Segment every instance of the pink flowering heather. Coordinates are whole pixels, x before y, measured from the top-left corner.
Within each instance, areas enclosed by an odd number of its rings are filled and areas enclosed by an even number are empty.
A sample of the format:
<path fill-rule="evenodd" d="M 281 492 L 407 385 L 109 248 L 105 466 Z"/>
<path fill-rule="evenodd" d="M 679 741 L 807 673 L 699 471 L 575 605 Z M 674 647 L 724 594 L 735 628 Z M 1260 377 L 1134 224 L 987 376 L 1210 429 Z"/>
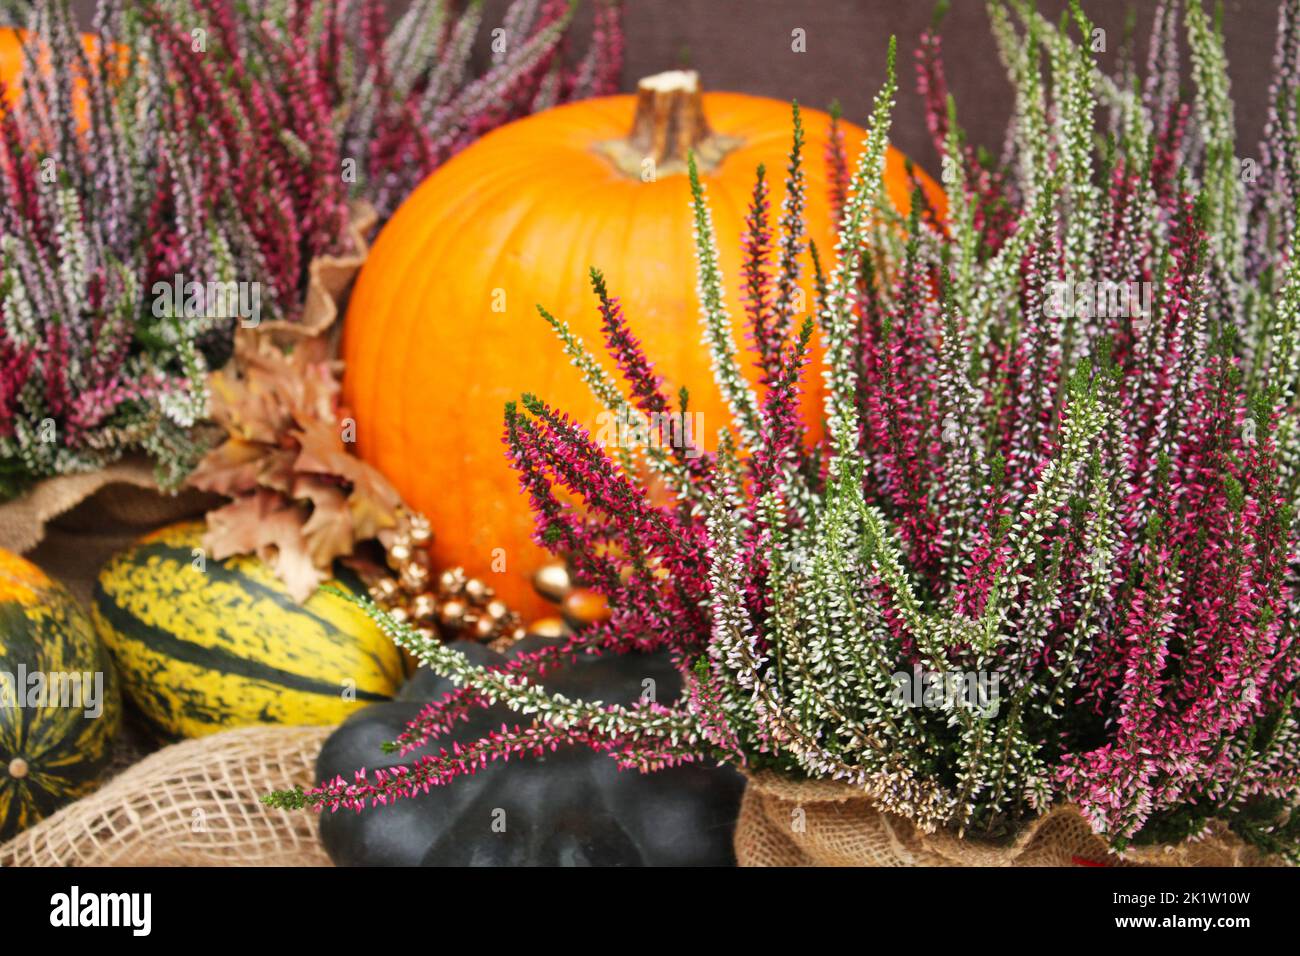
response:
<path fill-rule="evenodd" d="M 1221 37 L 1197 2 L 1160 5 L 1147 77 L 1102 75 L 1083 42 L 1092 28 L 1078 6 L 1057 26 L 1020 3 L 989 7 L 1016 98 L 1004 161 L 967 145 L 943 82 L 938 35 L 923 39 L 917 70 L 946 173 L 947 219 L 939 221 L 918 192 L 906 217 L 891 209 L 881 183 L 894 93 L 893 57 L 841 206 L 838 248 L 814 251 L 803 236 L 799 116 L 779 214 L 764 170 L 758 172 L 738 281 L 761 380 L 752 387 L 739 369 L 706 196 L 693 175 L 703 338 L 736 419 L 711 452 L 692 460 L 670 442 L 606 450 L 583 425 L 533 395 L 507 407 L 505 445 L 537 516 L 537 539 L 568 559 L 579 581 L 608 596 L 612 618 L 545 651 L 486 670 L 370 608 L 393 638 L 463 687 L 429 706 L 394 746 L 404 750 L 427 744 L 475 708 L 504 701 L 528 721 L 401 769 L 271 797 L 278 806 L 359 807 L 407 796 L 499 760 L 576 742 L 642 770 L 698 759 L 845 782 L 927 829 L 943 827 L 973 838 L 1004 836 L 1056 803 L 1073 803 L 1113 846 L 1191 838 L 1217 819 L 1266 851 L 1300 856 L 1300 737 L 1292 703 L 1300 661 L 1295 635 L 1300 334 L 1300 262 L 1295 258 L 1299 0 L 1282 4 L 1278 79 L 1257 181 L 1240 178 Z M 575 654 L 666 648 L 682 670 L 687 692 L 675 706 L 610 707 L 548 695 L 535 679 Z M 592 276 L 607 349 L 626 388 L 551 315 L 565 351 L 612 413 L 687 411 L 689 395 L 670 396 L 598 272 Z M 817 374 L 824 380 L 826 439 L 807 449 L 796 400 Z M 813 316 L 797 315 L 789 290 L 809 264 L 818 293 Z M 1186 29 L 1191 83 L 1180 83 L 1176 58 L 1180 22 Z M 938 676 L 920 700 L 901 690 L 914 674 Z M 811 336 L 824 344 L 824 367 L 808 369 Z M 834 146 L 828 159 L 832 179 L 845 160 Z"/>
<path fill-rule="evenodd" d="M 169 486 L 185 478 L 202 450 L 193 427 L 206 415 L 206 372 L 228 359 L 234 319 L 295 321 L 300 316 L 312 258 L 342 250 L 351 199 L 367 199 L 385 216 L 432 170 L 487 129 L 565 99 L 613 91 L 621 64 L 620 10 L 617 4 L 596 0 L 593 37 L 580 57 L 567 56 L 572 5 L 556 0 L 516 0 L 505 13 L 490 63 L 479 76 L 470 68 L 471 46 L 482 25 L 480 4 L 455 13 L 444 0 L 420 0 L 390 26 L 382 0 L 295 2 L 200 0 L 188 5 L 101 0 L 95 17 L 95 44 L 117 56 L 86 57 L 65 3 L 40 0 L 29 13 L 30 62 L 49 66 L 26 71 L 20 107 L 0 119 L 0 498 L 11 496 L 41 477 L 98 468 L 130 451 L 146 451 Z M 257 296 L 257 316 L 157 300 L 156 283 L 170 284 L 184 282 Z M 85 99 L 86 129 L 78 128 L 72 104 Z"/>
<path fill-rule="evenodd" d="M 216 145 L 232 156 L 248 157 L 249 146 L 263 150 L 261 161 L 230 169 L 232 198 L 244 209 L 260 209 L 283 192 L 304 221 L 276 225 L 289 231 L 284 244 L 301 234 L 309 248 L 327 240 L 312 233 L 341 215 L 340 194 L 369 200 L 385 219 L 427 175 L 456 152 L 499 124 L 566 101 L 616 91 L 622 60 L 621 7 L 610 0 L 593 0 L 593 32 L 581 56 L 570 56 L 573 4 L 567 0 L 514 0 L 499 24 L 484 24 L 482 4 L 472 3 L 460 10 L 446 0 L 416 0 L 392 23 L 383 0 L 307 0 L 289 5 L 270 1 L 199 0 L 184 11 L 151 0 L 149 19 L 191 102 L 195 122 L 214 124 Z M 471 59 L 475 41 L 492 26 L 491 54 L 482 72 L 476 74 Z M 251 189 L 260 178 L 263 197 Z"/>
<path fill-rule="evenodd" d="M 617 92 L 623 56 L 620 3 L 615 0 L 591 0 L 593 27 L 584 49 L 578 51 L 570 26 L 576 5 L 568 0 L 513 0 L 499 24 L 484 23 L 481 3 L 456 5 L 443 0 L 414 0 L 395 23 L 389 23 L 382 0 L 323 0 L 295 5 L 302 24 L 320 23 L 314 52 L 331 84 L 331 98 L 341 122 L 338 135 L 341 158 L 356 161 L 356 193 L 370 200 L 386 218 L 434 168 L 488 131 L 510 120 L 568 101 Z M 491 26 L 490 54 L 482 71 L 476 74 L 471 59 L 474 41 Z M 360 38 L 357 49 L 349 41 Z"/>
<path fill-rule="evenodd" d="M 208 357 L 226 333 L 208 317 L 152 308 L 151 283 L 179 274 L 201 283 L 229 278 L 230 245 L 195 196 L 192 158 L 166 129 L 178 119 L 155 71 L 131 64 L 129 51 L 149 49 L 140 21 L 112 3 L 99 6 L 94 25 L 96 56 L 86 56 L 65 3 L 37 3 L 27 25 L 27 63 L 19 106 L 0 115 L 0 426 L 0 499 L 15 493 L 37 478 L 100 467 L 129 450 L 145 450 L 156 460 L 162 480 L 178 482 L 196 453 L 190 430 L 204 409 L 202 381 Z M 85 115 L 84 125 L 74 118 L 73 102 Z"/>

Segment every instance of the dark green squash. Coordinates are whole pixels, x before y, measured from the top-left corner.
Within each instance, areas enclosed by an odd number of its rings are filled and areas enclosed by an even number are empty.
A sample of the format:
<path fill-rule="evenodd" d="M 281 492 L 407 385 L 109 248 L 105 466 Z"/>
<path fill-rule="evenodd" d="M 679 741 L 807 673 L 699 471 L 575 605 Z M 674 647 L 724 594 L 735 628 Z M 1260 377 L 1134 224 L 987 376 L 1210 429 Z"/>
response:
<path fill-rule="evenodd" d="M 382 807 L 322 814 L 321 836 L 328 854 L 339 865 L 460 865 L 539 866 L 733 865 L 732 834 L 743 786 L 741 776 L 727 768 L 691 764 L 646 775 L 618 769 L 611 757 L 576 746 L 547 755 L 494 763 L 447 786 Z M 409 762 L 426 749 L 403 756 L 382 754 L 382 743 L 395 739 L 430 699 L 437 699 L 453 685 L 422 668 L 408 683 L 397 701 L 377 704 L 353 714 L 325 743 L 317 764 L 318 779 L 349 778 L 362 766 L 370 770 Z M 625 655 L 581 660 L 543 679 L 548 690 L 582 698 L 627 703 L 641 696 L 646 679 L 655 681 L 655 698 L 667 704 L 680 693 L 680 678 L 664 655 Z M 478 712 L 436 743 L 437 747 L 474 740 L 503 723 L 520 723 L 519 715 L 500 707 Z M 453 645 L 478 663 L 500 658 L 479 645 L 463 642 Z M 529 637 L 516 646 L 519 651 L 537 647 L 542 639 Z"/>
<path fill-rule="evenodd" d="M 0 843 L 71 801 L 94 790 L 110 760 L 112 740 L 120 723 L 121 703 L 119 686 L 110 656 L 97 638 L 90 620 L 67 591 L 28 561 L 0 549 Z"/>

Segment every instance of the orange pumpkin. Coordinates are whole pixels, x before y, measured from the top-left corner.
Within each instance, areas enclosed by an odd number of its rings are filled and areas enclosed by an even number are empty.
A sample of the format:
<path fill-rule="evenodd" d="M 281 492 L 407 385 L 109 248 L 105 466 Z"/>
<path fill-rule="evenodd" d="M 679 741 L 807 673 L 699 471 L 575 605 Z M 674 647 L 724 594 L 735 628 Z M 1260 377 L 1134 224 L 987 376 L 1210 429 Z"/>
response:
<path fill-rule="evenodd" d="M 699 94 L 692 74 L 677 73 L 643 80 L 639 92 L 564 105 L 492 131 L 437 170 L 407 199 L 379 235 L 351 295 L 344 340 L 344 398 L 356 418 L 358 452 L 392 480 L 409 505 L 428 514 L 435 532 L 434 559 L 442 565 L 461 564 L 527 615 L 545 611 L 526 583 L 545 555 L 530 539 L 534 519 L 501 446 L 503 405 L 530 391 L 597 433 L 601 411 L 535 304 L 568 322 L 612 375 L 617 373 L 603 352 L 599 318 L 587 276 L 588 266 L 600 268 L 671 395 L 687 385 L 692 410 L 702 413 L 708 451 L 730 417 L 712 377 L 709 352 L 701 343 L 689 185 L 682 161 L 690 148 L 703 162 L 702 174 L 718 238 L 728 303 L 747 367 L 754 359 L 740 340 L 740 238 L 758 164 L 767 166 L 774 226 L 784 194 L 783 175 L 791 140 L 791 106 L 775 100 L 728 93 Z M 807 227 L 825 262 L 832 261 L 834 240 L 823 157 L 831 128 L 828 115 L 804 109 Z M 908 209 L 910 188 L 901 153 L 889 151 L 886 186 L 896 208 Z M 853 163 L 864 132 L 844 124 Z M 820 400 L 811 393 L 804 418 L 816 426 L 820 421 Z M 943 204 L 939 187 L 922 177 L 933 203 Z M 645 157 L 655 160 L 651 182 L 642 177 Z M 803 286 L 808 310 L 815 300 L 810 279 Z"/>
<path fill-rule="evenodd" d="M 21 76 L 24 66 L 22 43 L 24 32 L 11 28 L 0 28 L 0 82 L 4 82 L 5 88 L 3 103 L 6 108 L 16 107 L 21 95 Z"/>
<path fill-rule="evenodd" d="M 3 108 L 15 108 L 19 103 L 22 93 L 22 73 L 26 64 L 22 48 L 27 32 L 13 28 L 0 28 L 0 79 L 5 85 Z M 78 131 L 83 133 L 88 126 L 88 103 L 84 92 L 85 80 L 79 78 L 75 85 L 73 96 L 73 111 Z M 99 42 L 93 34 L 83 33 L 80 41 L 91 65 L 98 59 Z M 38 53 L 43 71 L 49 71 L 48 52 L 43 46 Z M 118 51 L 122 58 L 122 68 L 126 67 L 125 49 Z"/>

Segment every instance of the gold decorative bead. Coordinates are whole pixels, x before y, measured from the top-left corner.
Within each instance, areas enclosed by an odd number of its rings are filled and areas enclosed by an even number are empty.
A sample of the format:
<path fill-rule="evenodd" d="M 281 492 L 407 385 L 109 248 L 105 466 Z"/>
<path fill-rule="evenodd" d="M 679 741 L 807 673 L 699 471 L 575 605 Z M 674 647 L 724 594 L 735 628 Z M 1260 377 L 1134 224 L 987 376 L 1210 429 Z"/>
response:
<path fill-rule="evenodd" d="M 557 603 L 561 602 L 568 593 L 572 590 L 573 584 L 566 565 L 560 562 L 555 562 L 543 566 L 536 571 L 532 578 L 532 584 L 535 591 L 544 599 Z"/>
<path fill-rule="evenodd" d="M 429 580 L 429 573 L 428 569 L 419 564 L 413 562 L 407 564 L 402 568 L 401 577 L 401 583 L 409 592 L 416 593 L 424 590 Z"/>
<path fill-rule="evenodd" d="M 431 542 L 433 537 L 429 521 L 424 515 L 418 513 L 410 515 L 408 532 L 411 543 L 421 547 L 426 546 Z"/>
<path fill-rule="evenodd" d="M 411 559 L 411 550 L 409 542 L 403 538 L 399 538 L 388 548 L 387 557 L 388 565 L 396 570 L 399 569 Z"/>
<path fill-rule="evenodd" d="M 439 619 L 444 626 L 451 628 L 458 628 L 463 622 L 466 608 L 463 602 L 455 599 L 451 599 L 442 602 L 439 613 Z"/>
<path fill-rule="evenodd" d="M 568 625 L 561 617 L 548 617 L 535 620 L 527 627 L 527 633 L 549 639 L 554 639 L 566 636 L 570 630 Z"/>
<path fill-rule="evenodd" d="M 503 620 L 510 615 L 510 609 L 503 601 L 493 599 L 487 603 L 484 610 L 487 616 L 494 621 L 498 622 Z"/>
<path fill-rule="evenodd" d="M 409 615 L 405 607 L 399 605 L 392 608 L 388 611 L 389 616 L 395 621 L 399 623 L 406 623 L 409 619 Z"/>
<path fill-rule="evenodd" d="M 492 595 L 491 589 L 486 586 L 483 581 L 477 578 L 472 578 L 465 582 L 464 589 L 466 595 L 474 604 L 481 604 L 487 601 Z"/>
<path fill-rule="evenodd" d="M 430 622 L 437 616 L 439 608 L 432 594 L 426 593 L 419 593 L 413 599 L 410 606 L 411 613 L 416 620 L 423 622 Z"/>
<path fill-rule="evenodd" d="M 459 595 L 465 586 L 465 576 L 462 568 L 456 567 L 442 571 L 439 580 L 439 590 L 442 595 L 449 597 Z"/>
<path fill-rule="evenodd" d="M 390 607 L 397 593 L 396 581 L 390 578 L 385 578 L 368 587 L 368 593 L 371 599 L 382 607 L 386 608 Z"/>
<path fill-rule="evenodd" d="M 487 640 L 491 638 L 495 635 L 497 628 L 496 622 L 487 616 L 483 616 L 478 618 L 473 627 L 475 637 L 480 640 Z"/>
<path fill-rule="evenodd" d="M 565 617 L 578 624 L 590 624 L 608 619 L 610 615 L 608 603 L 604 596 L 592 590 L 586 589 L 579 589 L 572 592 L 564 599 L 562 607 Z"/>
<path fill-rule="evenodd" d="M 507 653 L 513 645 L 525 636 L 525 630 L 521 627 L 516 627 L 511 630 L 499 633 L 486 644 L 490 649 L 498 653 Z"/>

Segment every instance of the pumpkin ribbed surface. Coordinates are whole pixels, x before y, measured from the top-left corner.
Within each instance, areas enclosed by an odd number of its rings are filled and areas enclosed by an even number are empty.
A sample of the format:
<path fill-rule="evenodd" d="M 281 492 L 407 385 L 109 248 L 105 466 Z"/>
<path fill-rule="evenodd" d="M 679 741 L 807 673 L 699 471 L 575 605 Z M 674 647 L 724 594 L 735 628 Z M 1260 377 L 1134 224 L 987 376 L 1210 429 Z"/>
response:
<path fill-rule="evenodd" d="M 23 98 L 22 79 L 26 64 L 23 45 L 28 35 L 26 31 L 3 26 L 0 30 L 0 79 L 5 85 L 5 95 L 0 101 L 0 109 L 17 107 Z M 88 104 L 85 91 L 85 79 L 79 79 L 74 83 L 72 102 L 73 112 L 78 131 L 83 133 L 88 126 Z M 83 33 L 81 37 L 82 48 L 92 67 L 97 66 L 99 46 L 98 40 L 93 34 Z M 42 45 L 38 47 L 38 66 L 44 74 L 49 72 L 49 51 Z M 129 68 L 129 54 L 125 48 L 115 47 L 122 70 Z"/>

